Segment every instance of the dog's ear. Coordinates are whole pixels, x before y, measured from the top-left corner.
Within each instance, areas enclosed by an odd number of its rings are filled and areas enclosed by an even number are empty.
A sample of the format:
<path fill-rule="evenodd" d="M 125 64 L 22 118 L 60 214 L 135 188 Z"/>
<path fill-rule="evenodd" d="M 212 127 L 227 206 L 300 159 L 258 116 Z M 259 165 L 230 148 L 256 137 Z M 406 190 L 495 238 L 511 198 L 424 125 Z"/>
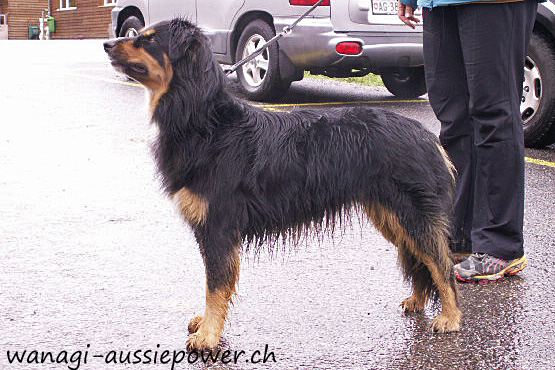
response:
<path fill-rule="evenodd" d="M 201 42 L 202 33 L 198 27 L 186 20 L 180 18 L 176 18 L 170 22 L 169 29 L 169 42 L 168 55 L 171 63 L 184 57 L 189 49 L 196 44 L 200 44 Z"/>

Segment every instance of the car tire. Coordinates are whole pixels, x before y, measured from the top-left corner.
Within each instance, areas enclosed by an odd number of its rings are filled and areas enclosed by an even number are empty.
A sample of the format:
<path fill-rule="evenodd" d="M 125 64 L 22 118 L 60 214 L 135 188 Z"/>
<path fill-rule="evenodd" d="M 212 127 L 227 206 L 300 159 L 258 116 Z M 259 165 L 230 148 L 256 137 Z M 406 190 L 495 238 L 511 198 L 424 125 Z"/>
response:
<path fill-rule="evenodd" d="M 381 76 L 383 82 L 388 91 L 397 97 L 402 98 L 415 98 L 425 94 L 427 90 L 425 80 L 424 71 L 423 67 L 403 67 L 399 68 L 392 68 L 382 71 Z"/>
<path fill-rule="evenodd" d="M 119 37 L 130 37 L 137 36 L 139 32 L 144 26 L 144 24 L 138 17 L 134 16 L 130 16 L 123 22 L 119 33 Z"/>
<path fill-rule="evenodd" d="M 534 33 L 531 37 L 527 58 L 525 64 L 525 78 L 520 109 L 522 116 L 524 128 L 524 136 L 525 146 L 530 147 L 543 147 L 551 144 L 555 142 L 555 69 L 553 62 L 555 59 L 555 48 L 551 40 L 539 33 Z"/>
<path fill-rule="evenodd" d="M 241 89 L 248 99 L 258 101 L 272 101 L 280 98 L 290 89 L 291 81 L 282 81 L 279 68 L 279 52 L 278 45 L 274 43 L 253 60 L 241 66 L 237 70 L 237 75 Z M 237 45 L 236 56 L 236 61 L 239 61 L 249 55 L 257 48 L 275 36 L 275 32 L 269 24 L 261 20 L 254 20 L 247 25 L 242 32 Z"/>

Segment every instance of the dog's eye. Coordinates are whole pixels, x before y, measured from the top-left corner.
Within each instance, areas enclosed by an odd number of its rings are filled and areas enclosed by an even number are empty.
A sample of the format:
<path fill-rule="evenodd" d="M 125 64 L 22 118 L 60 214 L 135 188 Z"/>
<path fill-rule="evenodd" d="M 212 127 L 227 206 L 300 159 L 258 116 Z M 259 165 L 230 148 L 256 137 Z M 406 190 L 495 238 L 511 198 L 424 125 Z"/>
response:
<path fill-rule="evenodd" d="M 141 36 L 142 40 L 150 43 L 151 42 L 155 41 L 155 33 L 148 33 Z"/>
<path fill-rule="evenodd" d="M 137 39 L 138 42 L 142 43 L 146 42 L 150 42 L 154 41 L 155 34 L 153 33 L 147 32 L 147 33 L 139 35 Z"/>
<path fill-rule="evenodd" d="M 138 37 L 134 43 L 134 46 L 138 48 L 141 47 L 143 47 L 154 42 L 155 40 L 154 34 L 150 34 L 148 35 L 141 35 Z"/>

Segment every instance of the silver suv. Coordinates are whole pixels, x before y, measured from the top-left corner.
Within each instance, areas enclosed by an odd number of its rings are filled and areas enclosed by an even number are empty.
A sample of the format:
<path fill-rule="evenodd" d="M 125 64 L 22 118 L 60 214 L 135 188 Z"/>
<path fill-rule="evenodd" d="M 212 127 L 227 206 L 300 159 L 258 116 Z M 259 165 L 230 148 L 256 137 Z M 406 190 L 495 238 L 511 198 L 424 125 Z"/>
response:
<path fill-rule="evenodd" d="M 423 68 L 422 37 L 421 30 L 413 30 L 403 25 L 397 17 L 397 0 L 330 0 L 326 0 L 311 15 L 300 22 L 292 33 L 280 39 L 278 45 L 273 46 L 237 71 L 238 79 L 247 97 L 253 100 L 274 100 L 286 93 L 292 81 L 302 80 L 305 71 L 335 77 L 363 76 L 371 72 L 380 75 L 387 89 L 396 96 L 406 98 L 420 96 L 426 92 Z M 143 25 L 178 16 L 185 17 L 199 25 L 211 40 L 213 53 L 221 64 L 232 64 L 248 55 L 286 26 L 291 24 L 318 0 L 279 0 L 273 1 L 247 0 L 119 0 L 112 12 L 112 28 L 115 36 L 127 36 L 135 34 Z"/>

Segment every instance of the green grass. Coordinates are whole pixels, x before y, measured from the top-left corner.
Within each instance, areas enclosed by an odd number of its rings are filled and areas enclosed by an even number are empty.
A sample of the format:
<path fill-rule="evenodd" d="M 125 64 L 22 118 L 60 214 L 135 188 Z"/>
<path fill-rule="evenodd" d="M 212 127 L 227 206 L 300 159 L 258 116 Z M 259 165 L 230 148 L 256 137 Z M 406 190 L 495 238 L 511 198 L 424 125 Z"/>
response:
<path fill-rule="evenodd" d="M 337 79 L 346 82 L 355 83 L 366 86 L 370 86 L 374 87 L 379 86 L 383 87 L 384 86 L 382 82 L 381 77 L 378 75 L 373 74 L 369 74 L 363 77 L 358 77 L 336 78 L 332 78 L 321 75 L 313 75 L 306 71 L 305 70 L 304 77 L 306 78 L 329 79 Z"/>

